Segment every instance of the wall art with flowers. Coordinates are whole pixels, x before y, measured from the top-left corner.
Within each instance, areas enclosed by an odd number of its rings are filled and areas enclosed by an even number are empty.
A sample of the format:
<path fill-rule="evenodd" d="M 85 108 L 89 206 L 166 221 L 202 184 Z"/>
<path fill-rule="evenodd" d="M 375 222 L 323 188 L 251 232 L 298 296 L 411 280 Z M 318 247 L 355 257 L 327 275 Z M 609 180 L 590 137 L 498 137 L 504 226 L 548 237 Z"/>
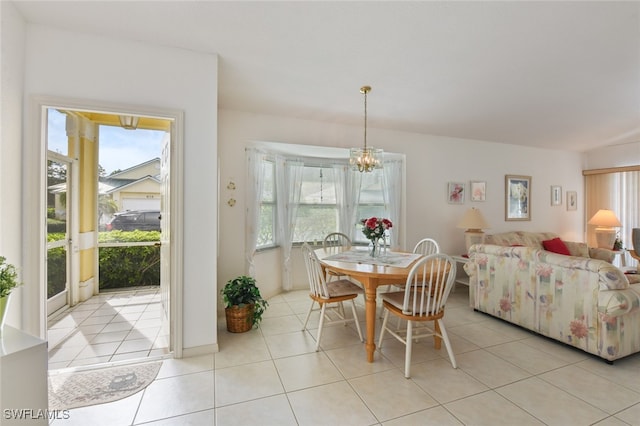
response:
<path fill-rule="evenodd" d="M 465 184 L 458 182 L 448 182 L 448 202 L 452 204 L 463 204 L 465 195 Z"/>
<path fill-rule="evenodd" d="M 486 199 L 486 181 L 471 181 L 470 186 L 470 197 L 471 201 L 480 202 L 484 202 Z"/>
<path fill-rule="evenodd" d="M 505 175 L 505 221 L 527 221 L 531 220 L 531 176 L 511 175 Z"/>

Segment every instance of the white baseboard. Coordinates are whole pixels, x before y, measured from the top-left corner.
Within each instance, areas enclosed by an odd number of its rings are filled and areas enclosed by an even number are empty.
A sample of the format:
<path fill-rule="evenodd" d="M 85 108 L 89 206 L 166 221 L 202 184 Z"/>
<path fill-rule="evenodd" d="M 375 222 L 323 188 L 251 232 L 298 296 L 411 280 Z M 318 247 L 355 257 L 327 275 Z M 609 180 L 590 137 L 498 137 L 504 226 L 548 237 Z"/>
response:
<path fill-rule="evenodd" d="M 211 354 L 219 352 L 219 347 L 217 343 L 213 344 L 205 345 L 195 347 L 187 348 L 183 348 L 182 353 L 182 357 L 185 358 Z"/>

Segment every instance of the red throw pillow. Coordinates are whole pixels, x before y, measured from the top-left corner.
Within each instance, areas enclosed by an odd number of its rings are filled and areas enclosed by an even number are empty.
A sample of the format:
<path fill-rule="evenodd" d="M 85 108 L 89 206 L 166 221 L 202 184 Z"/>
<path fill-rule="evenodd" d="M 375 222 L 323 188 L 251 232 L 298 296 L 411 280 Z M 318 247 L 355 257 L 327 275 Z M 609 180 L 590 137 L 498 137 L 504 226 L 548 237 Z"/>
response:
<path fill-rule="evenodd" d="M 546 240 L 542 242 L 544 249 L 551 252 L 564 255 L 571 255 L 567 247 L 563 241 L 559 238 L 554 238 L 550 240 Z"/>

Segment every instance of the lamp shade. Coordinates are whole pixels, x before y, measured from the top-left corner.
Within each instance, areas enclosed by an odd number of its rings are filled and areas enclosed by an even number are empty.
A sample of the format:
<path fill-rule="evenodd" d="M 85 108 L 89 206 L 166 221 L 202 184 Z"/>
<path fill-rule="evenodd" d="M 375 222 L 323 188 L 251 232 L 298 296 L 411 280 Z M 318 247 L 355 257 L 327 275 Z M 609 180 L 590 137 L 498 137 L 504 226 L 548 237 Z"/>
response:
<path fill-rule="evenodd" d="M 458 223 L 457 228 L 467 229 L 474 230 L 479 230 L 483 229 L 490 228 L 490 226 L 483 216 L 479 210 L 475 208 L 470 208 L 465 214 L 460 222 Z"/>
<path fill-rule="evenodd" d="M 595 231 L 597 247 L 611 250 L 613 248 L 615 241 L 615 232 L 614 227 L 620 227 L 621 225 L 620 221 L 618 220 L 613 211 L 605 209 L 600 209 L 588 222 L 588 224 L 596 226 Z"/>
<path fill-rule="evenodd" d="M 588 222 L 588 224 L 597 226 L 602 227 L 620 227 L 621 223 L 620 222 L 613 211 L 605 209 L 600 209 Z"/>

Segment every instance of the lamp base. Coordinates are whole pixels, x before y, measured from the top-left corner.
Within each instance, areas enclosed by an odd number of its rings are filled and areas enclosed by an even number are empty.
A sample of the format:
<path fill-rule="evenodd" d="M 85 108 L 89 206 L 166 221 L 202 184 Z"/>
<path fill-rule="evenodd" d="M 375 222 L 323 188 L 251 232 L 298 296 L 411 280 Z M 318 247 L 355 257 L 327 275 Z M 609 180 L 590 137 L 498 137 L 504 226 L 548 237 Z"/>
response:
<path fill-rule="evenodd" d="M 615 242 L 615 238 L 616 234 L 614 228 L 598 227 L 595 230 L 596 242 L 598 248 L 604 248 L 610 250 L 612 250 Z"/>
<path fill-rule="evenodd" d="M 484 243 L 485 236 L 484 232 L 480 230 L 468 229 L 465 233 L 465 242 L 467 254 L 468 254 L 471 246 L 475 244 L 480 244 Z"/>

